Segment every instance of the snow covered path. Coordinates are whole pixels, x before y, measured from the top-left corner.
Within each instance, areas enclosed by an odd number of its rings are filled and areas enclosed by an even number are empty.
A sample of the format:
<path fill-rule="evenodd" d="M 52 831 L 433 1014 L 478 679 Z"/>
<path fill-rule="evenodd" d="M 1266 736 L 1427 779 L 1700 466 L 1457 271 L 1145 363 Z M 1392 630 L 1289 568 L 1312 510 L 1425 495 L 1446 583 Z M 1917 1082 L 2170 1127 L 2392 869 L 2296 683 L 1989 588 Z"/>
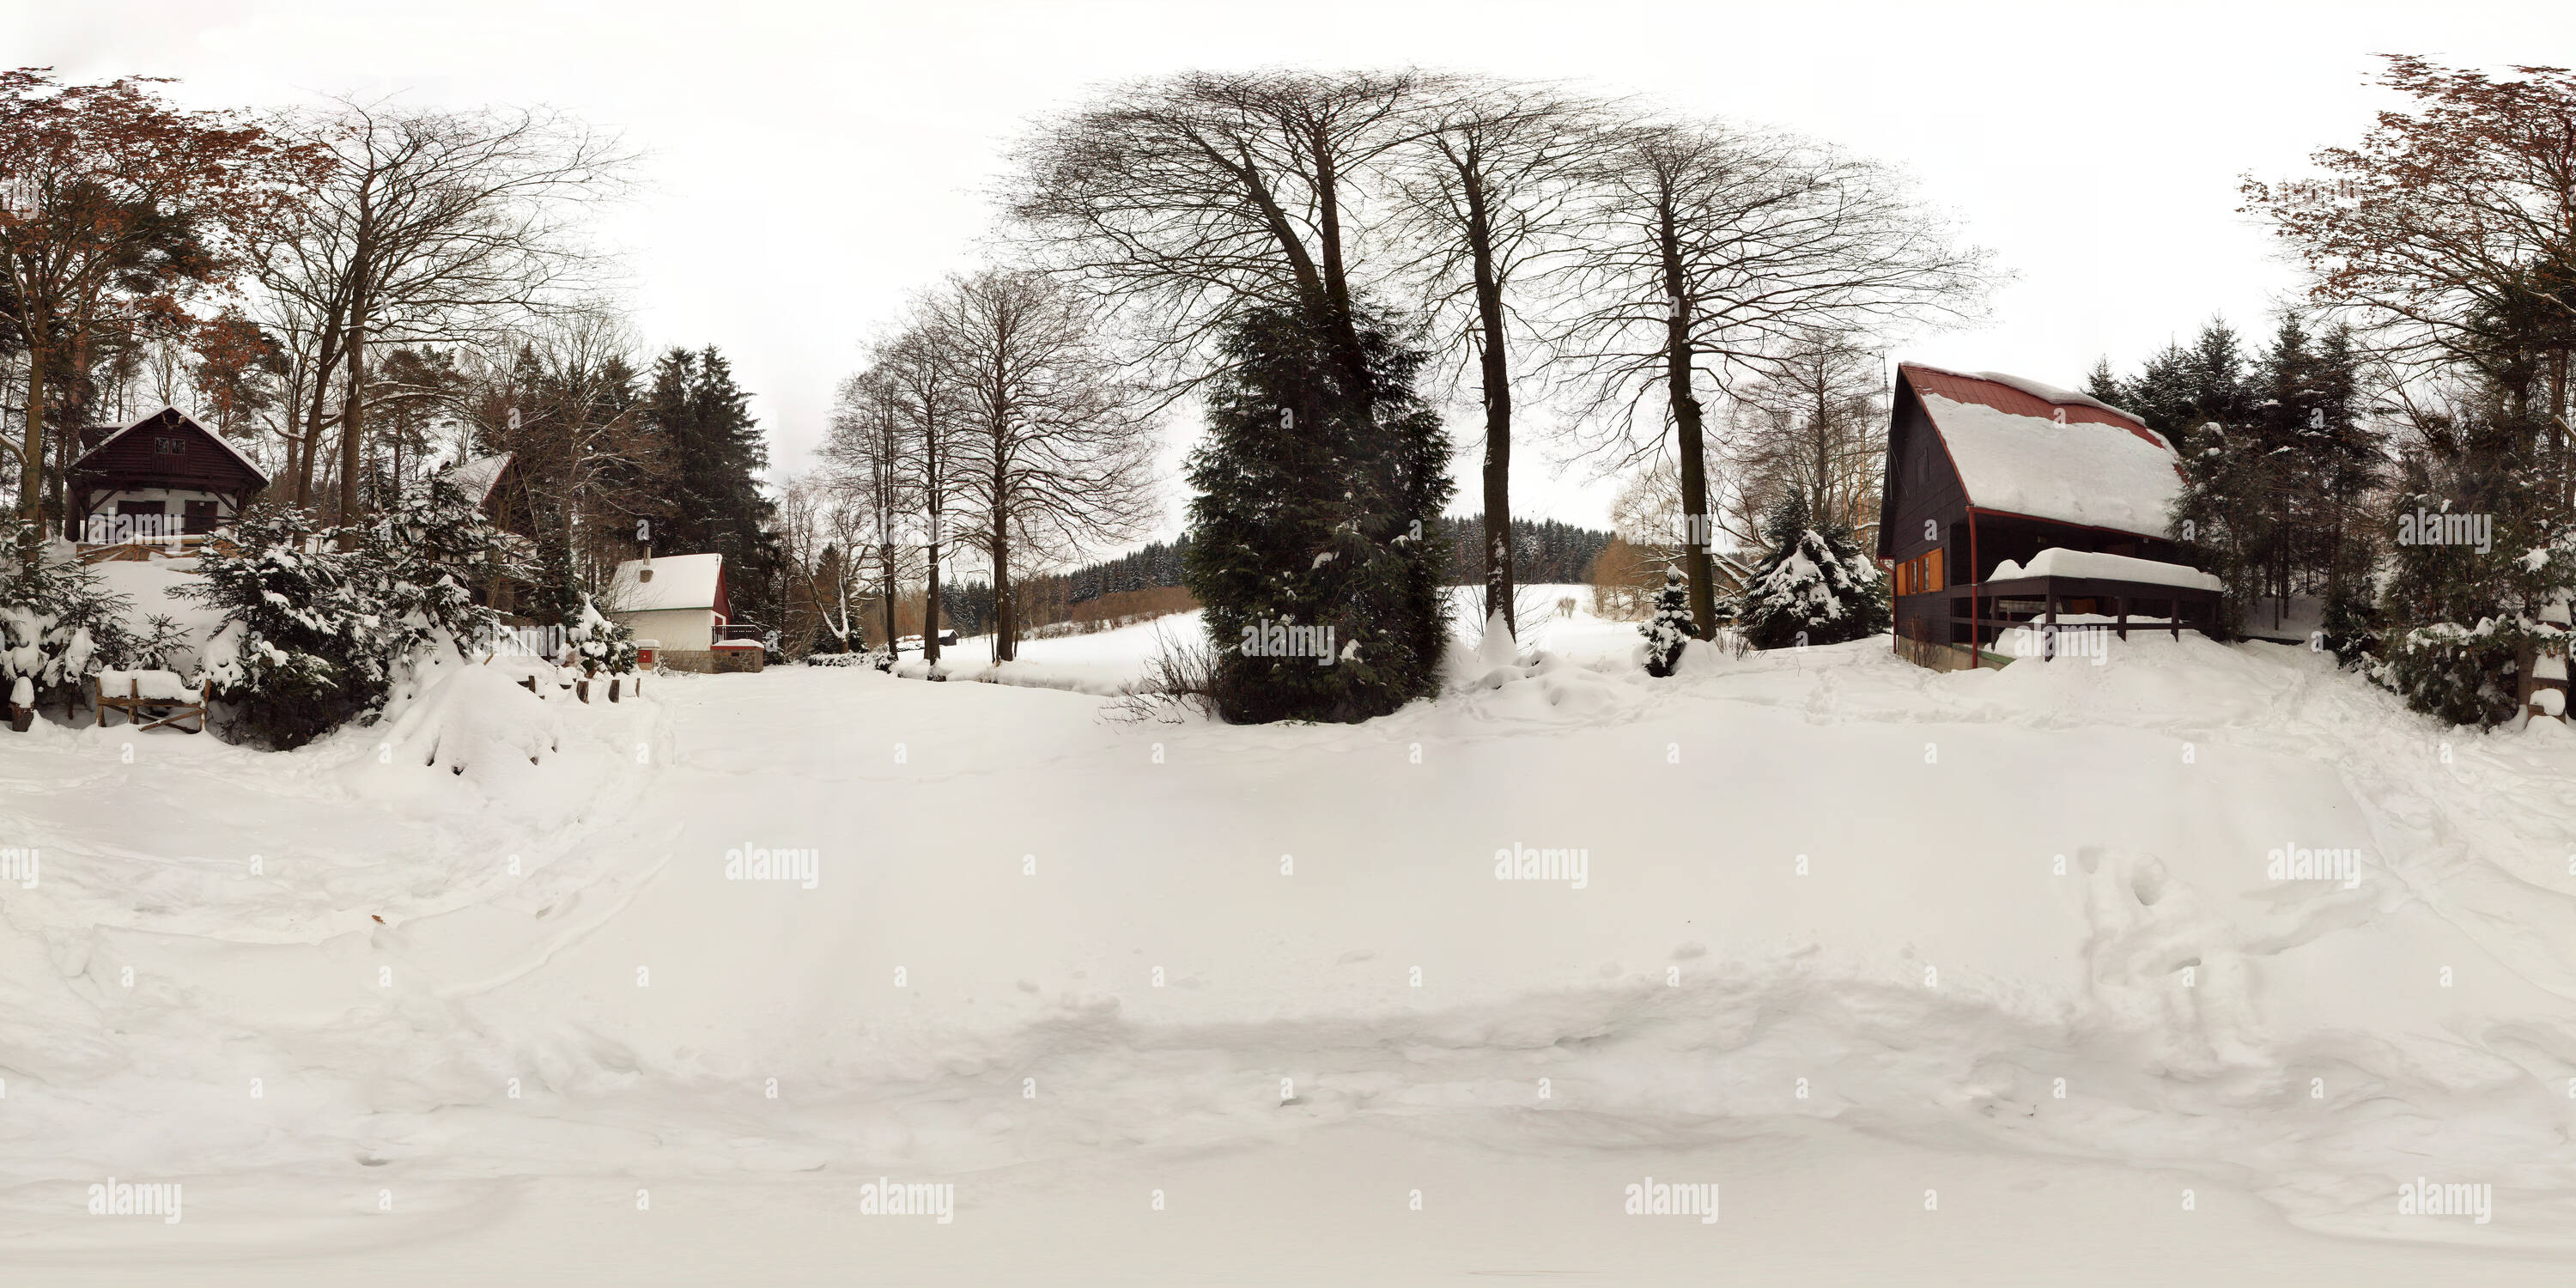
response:
<path fill-rule="evenodd" d="M 2192 1258 L 2195 1281 L 2279 1282 L 2287 1266 L 2353 1283 L 2461 1272 L 2532 1282 L 2576 1263 L 2576 741 L 2557 731 L 2449 737 L 2297 650 L 2139 640 L 2108 662 L 1934 677 L 1867 645 L 1702 662 L 1660 685 L 1607 658 L 1513 668 L 1355 729 L 1116 725 L 1079 693 L 799 668 L 658 683 L 646 702 L 569 712 L 562 753 L 527 774 L 476 782 L 384 763 L 356 736 L 283 758 L 153 735 L 127 766 L 114 729 L 0 741 L 5 810 L 48 860 L 35 888 L 0 887 L 0 1260 L 112 1277 L 153 1256 L 239 1259 L 247 1283 L 282 1265 L 450 1280 L 481 1263 L 576 1279 L 814 1281 L 875 1265 L 908 1282 L 1137 1280 L 1238 1263 L 1245 1281 L 1435 1282 L 1478 1271 L 1590 1271 L 1617 1279 L 1882 1279 L 1955 1261 L 1964 1280 L 2087 1277 L 2151 1283 Z M 188 1182 L 184 1223 L 89 1218 L 77 1197 L 106 1176 Z M 1647 1178 L 1723 1185 L 1723 1220 L 1623 1217 L 1624 1187 Z M 956 1219 L 858 1217 L 857 1185 L 875 1177 L 956 1185 Z M 2398 1214 L 2397 1186 L 2415 1178 L 2492 1186 L 2492 1220 Z M 2358 850 L 2354 882 L 2270 878 L 2269 849 Z M 812 881 L 727 879 L 728 851 L 812 852 Z M 1495 878 L 1514 849 L 1558 852 L 1552 879 Z M 692 1237 L 748 1260 L 689 1263 Z"/>

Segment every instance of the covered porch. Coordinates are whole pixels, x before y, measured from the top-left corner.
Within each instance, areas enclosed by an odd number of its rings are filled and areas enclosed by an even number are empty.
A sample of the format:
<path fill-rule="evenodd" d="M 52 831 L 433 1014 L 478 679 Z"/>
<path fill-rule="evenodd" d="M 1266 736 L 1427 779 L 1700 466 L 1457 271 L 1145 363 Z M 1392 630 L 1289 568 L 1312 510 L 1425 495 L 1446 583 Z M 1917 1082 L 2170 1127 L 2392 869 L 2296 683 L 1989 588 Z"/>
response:
<path fill-rule="evenodd" d="M 2222 586 L 2216 577 L 2179 565 L 2112 555 L 2051 549 L 2038 553 L 2026 569 L 2006 560 L 1989 580 L 1899 597 L 1896 607 L 1896 651 L 1918 664 L 1938 671 L 2002 666 L 2024 657 L 2057 656 L 2056 640 L 2073 631 L 2100 631 L 2125 641 L 2132 631 L 2162 632 L 2178 639 L 2185 628 L 2206 632 L 2220 620 Z M 2016 647 L 1998 650 L 2008 638 Z"/>

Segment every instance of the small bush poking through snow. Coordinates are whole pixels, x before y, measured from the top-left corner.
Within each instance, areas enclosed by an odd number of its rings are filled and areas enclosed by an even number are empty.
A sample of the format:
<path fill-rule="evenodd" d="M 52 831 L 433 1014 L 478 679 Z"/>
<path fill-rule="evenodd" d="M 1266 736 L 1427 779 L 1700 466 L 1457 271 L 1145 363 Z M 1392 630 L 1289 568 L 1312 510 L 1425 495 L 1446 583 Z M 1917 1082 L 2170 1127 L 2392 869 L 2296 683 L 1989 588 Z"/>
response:
<path fill-rule="evenodd" d="M 485 786 L 557 752 L 562 738 L 561 722 L 555 711 L 503 670 L 442 658 L 420 678 L 418 694 L 392 711 L 390 725 L 381 738 L 394 765 L 414 764 L 444 769 Z"/>

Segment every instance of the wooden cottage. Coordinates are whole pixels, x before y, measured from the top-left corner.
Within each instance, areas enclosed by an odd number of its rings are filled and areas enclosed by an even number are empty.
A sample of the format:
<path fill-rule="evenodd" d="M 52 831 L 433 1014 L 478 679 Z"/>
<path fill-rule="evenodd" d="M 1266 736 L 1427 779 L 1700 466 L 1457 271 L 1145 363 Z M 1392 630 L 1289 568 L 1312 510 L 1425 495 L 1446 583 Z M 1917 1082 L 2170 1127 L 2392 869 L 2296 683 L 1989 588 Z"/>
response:
<path fill-rule="evenodd" d="M 537 559 L 535 516 L 531 496 L 516 465 L 516 453 L 502 453 L 464 459 L 445 466 L 435 475 L 477 505 L 478 512 L 497 529 L 504 552 L 524 566 L 535 567 Z M 496 571 L 473 590 L 476 601 L 499 612 L 507 625 L 529 625 L 533 622 L 519 614 L 542 601 L 537 587 Z"/>
<path fill-rule="evenodd" d="M 599 605 L 604 616 L 627 626 L 639 643 L 653 642 L 658 666 L 685 671 L 760 670 L 764 654 L 759 642 L 730 639 L 731 609 L 721 553 L 652 556 L 619 564 Z"/>
<path fill-rule="evenodd" d="M 2011 661 L 1995 647 L 2009 631 L 2016 643 L 2033 638 L 2032 626 L 2097 627 L 2112 631 L 2206 629 L 2219 619 L 2219 579 L 2187 566 L 2169 534 L 2170 514 L 2183 486 L 2175 447 L 2134 416 L 2089 397 L 2000 373 L 1963 373 L 1903 363 L 1894 388 L 1877 554 L 1889 563 L 1897 652 L 1920 664 L 1944 671 Z"/>
<path fill-rule="evenodd" d="M 70 466 L 67 522 L 75 541 L 121 542 L 154 537 L 209 534 L 232 524 L 269 479 L 237 450 L 176 407 L 166 407 L 125 427 L 95 426 L 82 431 L 83 452 Z"/>

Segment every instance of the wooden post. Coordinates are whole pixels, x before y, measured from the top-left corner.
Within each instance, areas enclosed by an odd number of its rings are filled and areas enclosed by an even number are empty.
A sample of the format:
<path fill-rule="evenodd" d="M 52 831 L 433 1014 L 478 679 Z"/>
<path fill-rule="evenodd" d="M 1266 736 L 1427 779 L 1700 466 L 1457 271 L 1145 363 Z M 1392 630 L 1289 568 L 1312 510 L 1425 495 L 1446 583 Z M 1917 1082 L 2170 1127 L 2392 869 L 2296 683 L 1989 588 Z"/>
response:
<path fill-rule="evenodd" d="M 621 678 L 612 676 L 608 690 L 608 701 L 613 704 L 619 702 Z"/>
<path fill-rule="evenodd" d="M 1970 641 L 1972 668 L 1983 667 L 1981 595 L 1980 563 L 1977 554 L 1975 511 L 1972 506 L 1966 513 L 1968 533 L 1970 540 L 1971 611 L 1970 616 Z"/>

